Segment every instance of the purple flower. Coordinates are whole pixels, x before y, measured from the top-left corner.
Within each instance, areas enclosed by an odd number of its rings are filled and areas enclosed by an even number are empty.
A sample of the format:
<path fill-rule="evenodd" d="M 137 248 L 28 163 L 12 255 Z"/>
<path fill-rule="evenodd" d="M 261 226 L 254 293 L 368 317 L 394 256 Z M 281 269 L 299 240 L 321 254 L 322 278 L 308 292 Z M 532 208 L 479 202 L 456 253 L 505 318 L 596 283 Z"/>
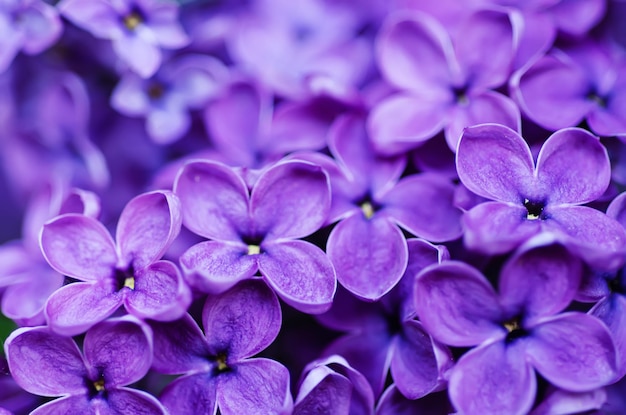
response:
<path fill-rule="evenodd" d="M 626 233 L 619 223 L 597 210 L 580 205 L 600 198 L 610 182 L 610 165 L 607 152 L 597 137 L 582 129 L 565 129 L 557 131 L 546 140 L 539 153 L 536 164 L 524 139 L 514 131 L 506 127 L 493 124 L 486 124 L 465 129 L 457 150 L 457 171 L 462 182 L 469 190 L 492 201 L 479 204 L 467 212 L 463 218 L 465 229 L 464 241 L 469 248 L 489 254 L 508 252 L 538 233 L 549 232 L 586 259 L 609 267 L 622 260 L 626 242 Z"/>
<path fill-rule="evenodd" d="M 374 408 L 374 397 L 370 385 L 361 373 L 352 368 L 341 356 L 334 355 L 311 363 L 303 370 L 303 377 L 299 386 L 299 391 L 295 401 L 293 415 L 314 415 L 335 414 L 368 415 L 373 414 Z"/>
<path fill-rule="evenodd" d="M 312 313 L 321 313 L 330 307 L 336 287 L 335 272 L 329 260 L 321 249 L 311 243 L 297 239 L 308 235 L 320 228 L 328 215 L 330 204 L 330 189 L 328 176 L 319 166 L 299 161 L 281 162 L 263 171 L 250 192 L 242 177 L 231 168 L 214 162 L 199 161 L 187 164 L 180 172 L 175 184 L 175 193 L 181 198 L 184 224 L 193 232 L 211 240 L 194 245 L 180 257 L 180 262 L 188 282 L 195 288 L 208 293 L 223 292 L 241 280 L 253 277 L 258 271 L 283 300 L 301 311 Z"/>
<path fill-rule="evenodd" d="M 379 400 L 376 409 L 376 415 L 447 415 L 456 413 L 449 400 L 446 391 L 431 393 L 420 399 L 408 399 L 400 392 L 394 384 L 387 388 Z"/>
<path fill-rule="evenodd" d="M 118 57 L 140 76 L 144 78 L 149 78 L 157 71 L 161 64 L 162 58 L 161 48 L 170 49 L 179 49 L 189 44 L 189 39 L 178 22 L 178 6 L 174 1 L 160 0 L 62 0 L 58 6 L 61 13 L 73 23 L 97 37 L 111 40 L 113 48 Z"/>
<path fill-rule="evenodd" d="M 161 401 L 173 413 L 182 415 L 213 414 L 218 410 L 224 415 L 253 414 L 290 414 L 292 399 L 289 389 L 289 372 L 284 366 L 270 359 L 250 357 L 265 349 L 275 338 L 281 327 L 281 312 L 278 300 L 272 291 L 262 280 L 256 279 L 241 282 L 230 290 L 217 296 L 210 295 L 207 299 L 202 312 L 204 335 L 189 314 L 177 321 L 165 323 L 151 322 L 154 332 L 155 351 L 153 368 L 161 373 L 172 374 L 185 374 L 168 385 L 161 395 Z"/>
<path fill-rule="evenodd" d="M 597 134 L 607 136 L 626 134 L 626 102 L 623 97 L 626 91 L 626 56 L 623 50 L 615 48 L 612 44 L 597 42 L 588 40 L 565 46 L 561 49 L 555 49 L 540 59 L 525 71 L 512 79 L 512 90 L 524 113 L 531 119 L 543 127 L 552 130 L 579 125 L 583 120 L 587 121 L 591 130 Z"/>
<path fill-rule="evenodd" d="M 556 388 L 550 387 L 540 404 L 533 408 L 529 415 L 545 415 L 568 414 L 588 413 L 603 406 L 607 398 L 607 394 L 605 390 L 601 388 L 583 392 L 571 392 Z"/>
<path fill-rule="evenodd" d="M 448 145 L 454 150 L 464 127 L 489 122 L 499 123 L 515 129 L 520 127 L 520 111 L 511 99 L 493 90 L 508 80 L 515 50 L 514 31 L 508 14 L 492 11 L 479 11 L 468 16 L 455 32 L 457 36 L 452 38 L 442 25 L 426 14 L 400 14 L 389 18 L 379 35 L 377 54 L 379 65 L 385 79 L 400 91 L 385 99 L 373 108 L 368 121 L 369 132 L 378 151 L 388 154 L 396 154 L 418 146 L 422 142 L 431 138 L 443 129 Z"/>
<path fill-rule="evenodd" d="M 124 387 L 141 379 L 149 370 L 152 360 L 152 340 L 148 328 L 131 318 L 121 318 L 102 322 L 91 328 L 85 335 L 82 352 L 71 338 L 56 334 L 47 327 L 24 328 L 14 331 L 7 340 L 4 347 L 11 372 L 17 383 L 26 390 L 37 395 L 61 398 L 49 402 L 36 409 L 32 414 L 125 414 L 165 414 L 165 409 L 155 398 L 145 392 Z"/>
<path fill-rule="evenodd" d="M 581 261 L 561 246 L 540 239 L 532 241 L 506 263 L 500 273 L 497 294 L 482 273 L 462 262 L 450 261 L 429 267 L 417 276 L 415 288 L 416 307 L 421 321 L 434 338 L 448 345 L 461 347 L 476 346 L 461 357 L 451 371 L 449 382 L 449 396 L 459 412 L 470 414 L 526 414 L 532 406 L 537 388 L 535 370 L 552 384 L 568 391 L 579 392 L 588 391 L 608 384 L 616 379 L 616 353 L 612 338 L 605 325 L 592 316 L 578 312 L 559 313 L 569 305 L 577 292 L 581 276 Z"/>
<path fill-rule="evenodd" d="M 4 0 L 0 5 L 0 72 L 5 71 L 12 62 L 17 53 L 21 50 L 28 54 L 37 54 L 43 51 L 55 43 L 61 35 L 63 26 L 56 9 L 43 1 L 37 0 Z"/>
<path fill-rule="evenodd" d="M 111 98 L 111 106 L 123 114 L 130 116 L 142 116 L 146 118 L 146 129 L 150 137 L 159 144 L 169 144 L 181 138 L 189 129 L 191 125 L 191 119 L 188 112 L 192 109 L 200 109 L 207 103 L 209 99 L 216 95 L 227 75 L 227 71 L 221 62 L 208 56 L 198 55 L 185 55 L 165 63 L 155 75 L 149 79 L 145 79 L 131 72 L 123 76 L 113 92 Z"/>
<path fill-rule="evenodd" d="M 67 335 L 78 334 L 110 315 L 122 304 L 128 312 L 140 318 L 171 320 L 179 318 L 186 310 L 192 298 L 177 267 L 172 262 L 159 260 L 180 231 L 181 221 L 179 201 L 171 192 L 156 191 L 139 195 L 127 204 L 118 221 L 115 243 L 107 230 L 101 223 L 90 217 L 74 214 L 62 215 L 45 224 L 41 234 L 41 247 L 47 261 L 58 272 L 81 281 L 64 286 L 51 295 L 45 307 L 45 312 L 48 323 L 54 331 Z"/>

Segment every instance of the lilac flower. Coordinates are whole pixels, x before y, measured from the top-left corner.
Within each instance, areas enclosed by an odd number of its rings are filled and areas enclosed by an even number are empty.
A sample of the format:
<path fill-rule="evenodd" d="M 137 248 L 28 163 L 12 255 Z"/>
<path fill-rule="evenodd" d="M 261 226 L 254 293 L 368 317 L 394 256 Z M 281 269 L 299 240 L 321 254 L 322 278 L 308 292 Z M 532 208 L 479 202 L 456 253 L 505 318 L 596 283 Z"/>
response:
<path fill-rule="evenodd" d="M 219 409 L 222 415 L 249 414 L 276 414 L 290 413 L 292 398 L 289 391 L 289 372 L 284 366 L 270 359 L 251 357 L 265 349 L 274 340 L 280 329 L 281 323 L 280 305 L 275 295 L 263 281 L 256 279 L 242 282 L 221 295 L 208 297 L 202 311 L 203 333 L 188 314 L 178 321 L 165 323 L 153 322 L 155 349 L 153 368 L 161 373 L 174 374 L 185 374 L 168 385 L 161 395 L 161 401 L 173 413 L 182 415 L 213 414 Z"/>
<path fill-rule="evenodd" d="M 200 109 L 218 92 L 227 75 L 227 71 L 221 62 L 208 56 L 198 55 L 184 55 L 165 63 L 155 75 L 149 79 L 144 79 L 131 72 L 124 75 L 113 92 L 111 98 L 111 105 L 121 113 L 131 116 L 144 116 L 146 120 L 146 129 L 150 137 L 159 144 L 169 144 L 181 138 L 190 129 L 191 121 L 188 111 L 192 109 Z"/>
<path fill-rule="evenodd" d="M 51 185 L 46 187 L 34 195 L 25 213 L 21 240 L 8 243 L 0 246 L 0 287 L 4 287 L 4 293 L 2 299 L 2 313 L 22 325 L 42 325 L 45 321 L 43 310 L 45 302 L 52 293 L 62 286 L 64 279 L 62 275 L 50 268 L 42 255 L 38 242 L 40 230 L 44 222 L 57 215 L 73 212 L 95 217 L 99 214 L 100 209 L 99 200 L 95 194 L 78 189 L 65 189 L 59 185 Z"/>
<path fill-rule="evenodd" d="M 547 232 L 552 234 L 584 258 L 609 267 L 620 261 L 625 249 L 626 233 L 618 223 L 595 209 L 578 205 L 590 202 L 600 197 L 607 187 L 610 180 L 610 166 L 606 150 L 595 136 L 582 129 L 567 129 L 559 130 L 547 139 L 539 153 L 536 165 L 526 142 L 514 131 L 502 125 L 486 124 L 465 129 L 457 150 L 457 171 L 462 182 L 469 190 L 492 201 L 479 204 L 467 212 L 463 218 L 465 228 L 464 241 L 469 248 L 490 254 L 504 253 L 511 250 L 538 233 Z"/>
<path fill-rule="evenodd" d="M 360 114 L 351 113 L 337 119 L 329 133 L 329 148 L 337 162 L 318 154 L 310 155 L 301 154 L 294 157 L 307 159 L 320 164 L 330 173 L 333 194 L 331 210 L 327 223 L 340 220 L 328 237 L 327 252 L 336 270 L 338 280 L 344 287 L 357 296 L 370 301 L 377 300 L 392 289 L 404 274 L 407 262 L 407 244 L 399 226 L 418 236 L 433 241 L 445 241 L 455 239 L 461 235 L 460 218 L 462 213 L 452 204 L 454 185 L 447 178 L 432 174 L 418 174 L 399 179 L 406 164 L 405 157 L 382 157 L 375 154 L 366 134 L 364 118 Z"/>
<path fill-rule="evenodd" d="M 162 58 L 161 48 L 170 49 L 179 49 L 189 44 L 189 39 L 178 22 L 178 7 L 175 2 L 164 0 L 62 0 L 58 6 L 61 13 L 73 23 L 97 37 L 110 40 L 117 56 L 135 72 L 143 78 L 149 78 L 157 71 L 161 64 Z"/>
<path fill-rule="evenodd" d="M 385 79 L 401 92 L 392 95 L 374 107 L 368 121 L 369 132 L 378 151 L 388 154 L 396 154 L 418 146 L 422 142 L 431 138 L 443 129 L 448 145 L 454 150 L 464 127 L 487 122 L 499 123 L 518 130 L 520 126 L 520 113 L 513 100 L 493 90 L 507 81 L 515 51 L 514 31 L 508 14 L 492 11 L 480 11 L 470 15 L 456 31 L 457 36 L 452 38 L 442 25 L 426 14 L 401 14 L 389 18 L 379 34 L 377 54 L 378 63 Z"/>
<path fill-rule="evenodd" d="M 375 303 L 367 303 L 359 301 L 345 291 L 339 291 L 331 309 L 318 317 L 323 324 L 335 330 L 349 332 L 331 343 L 324 353 L 341 355 L 357 370 L 367 378 L 375 395 L 379 396 L 382 392 L 390 372 L 398 390 L 409 399 L 416 399 L 441 388 L 444 384 L 445 373 L 449 368 L 452 359 L 448 350 L 443 346 L 433 341 L 420 322 L 415 319 L 416 312 L 413 299 L 413 284 L 415 276 L 425 267 L 442 261 L 448 254 L 446 248 L 434 246 L 424 240 L 408 239 L 409 264 L 403 277 L 394 290 Z"/>
<path fill-rule="evenodd" d="M 45 307 L 45 312 L 48 323 L 55 332 L 67 335 L 78 334 L 110 315 L 122 304 L 128 312 L 138 317 L 168 320 L 179 318 L 186 310 L 191 300 L 190 291 L 184 283 L 177 267 L 170 261 L 158 261 L 180 231 L 181 222 L 179 201 L 171 192 L 155 191 L 138 196 L 127 204 L 118 221 L 115 243 L 104 226 L 93 218 L 75 214 L 61 215 L 44 225 L 41 235 L 41 247 L 47 261 L 56 271 L 82 281 L 64 286 L 51 295 Z"/>
<path fill-rule="evenodd" d="M 41 0 L 4 0 L 0 5 L 0 73 L 6 70 L 20 50 L 28 54 L 38 54 L 54 44 L 60 36 L 63 28 L 62 23 L 55 8 Z"/>
<path fill-rule="evenodd" d="M 626 56 L 623 51 L 606 42 L 602 43 L 588 40 L 569 45 L 561 49 L 555 49 L 543 57 L 525 71 L 512 79 L 512 90 L 524 113 L 531 119 L 543 127 L 552 130 L 578 125 L 583 119 L 587 121 L 592 131 L 598 134 L 608 136 L 626 134 L 626 104 L 623 97 L 626 90 Z"/>
<path fill-rule="evenodd" d="M 335 355 L 309 363 L 304 370 L 302 379 L 299 386 L 299 391 L 295 401 L 293 415 L 338 414 L 363 415 L 373 414 L 374 408 L 374 397 L 370 385 L 362 374 L 352 368 L 341 356 Z"/>
<path fill-rule="evenodd" d="M 195 233 L 211 240 L 194 245 L 180 257 L 180 262 L 188 282 L 201 291 L 211 293 L 223 292 L 241 280 L 253 277 L 258 271 L 283 300 L 301 311 L 312 313 L 321 313 L 330 307 L 336 287 L 336 277 L 331 263 L 322 250 L 309 242 L 297 240 L 319 229 L 328 215 L 330 204 L 330 189 L 328 177 L 319 166 L 299 161 L 281 162 L 263 171 L 250 192 L 241 176 L 227 166 L 213 162 L 198 161 L 187 164 L 179 173 L 174 190 L 181 199 L 184 225 Z"/>
<path fill-rule="evenodd" d="M 11 372 L 17 383 L 26 390 L 37 395 L 61 398 L 49 402 L 36 409 L 32 414 L 113 414 L 166 414 L 165 409 L 155 398 L 145 392 L 124 387 L 141 379 L 149 370 L 152 360 L 152 340 L 148 328 L 131 318 L 121 318 L 102 322 L 91 328 L 85 335 L 82 352 L 71 338 L 56 334 L 47 327 L 24 328 L 14 331 L 7 340 L 4 347 Z"/>
<path fill-rule="evenodd" d="M 500 273 L 498 295 L 481 272 L 462 262 L 450 261 L 429 267 L 417 276 L 415 288 L 416 307 L 421 321 L 434 338 L 446 344 L 463 347 L 477 346 L 462 356 L 452 369 L 449 382 L 449 396 L 458 411 L 468 414 L 524 414 L 529 411 L 535 398 L 536 387 L 535 370 L 556 387 L 575 392 L 587 391 L 606 385 L 616 379 L 616 353 L 612 338 L 605 325 L 592 316 L 578 312 L 559 313 L 568 306 L 576 294 L 581 278 L 581 261 L 561 246 L 541 239 L 532 241 L 506 263 Z"/>

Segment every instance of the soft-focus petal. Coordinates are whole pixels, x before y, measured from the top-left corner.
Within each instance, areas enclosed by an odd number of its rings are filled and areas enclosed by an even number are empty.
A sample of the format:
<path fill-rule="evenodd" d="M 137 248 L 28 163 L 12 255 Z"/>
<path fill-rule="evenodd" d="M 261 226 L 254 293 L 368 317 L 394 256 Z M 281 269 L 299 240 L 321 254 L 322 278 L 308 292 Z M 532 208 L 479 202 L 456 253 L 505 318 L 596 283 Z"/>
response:
<path fill-rule="evenodd" d="M 265 171 L 254 186 L 250 199 L 250 213 L 253 219 L 256 230 L 268 240 L 284 238 L 298 238 L 306 236 L 318 230 L 324 222 L 330 210 L 330 183 L 327 174 L 318 166 L 309 163 L 296 161 L 288 161 L 279 164 Z"/>
<path fill-rule="evenodd" d="M 259 268 L 261 273 L 276 292 L 285 302 L 300 311 L 313 314 L 319 314 L 329 309 L 336 289 L 337 282 L 334 268 L 326 255 L 319 247 L 304 241 L 289 241 L 279 243 L 265 244 L 261 247 L 265 250 L 264 254 L 259 256 Z"/>
<path fill-rule="evenodd" d="M 402 276 L 406 267 L 408 255 L 405 239 L 399 228 L 388 219 L 376 214 L 371 218 L 367 218 L 359 212 L 340 222 L 329 235 L 327 243 L 327 253 L 335 268 L 339 283 L 352 293 L 359 297 L 370 300 L 377 300 L 392 289 L 398 282 Z"/>
<path fill-rule="evenodd" d="M 160 399 L 164 406 L 173 414 L 188 415 L 208 414 L 212 415 L 216 414 L 217 409 L 216 390 L 217 387 L 216 382 L 209 373 L 198 373 L 180 377 L 172 382 L 166 387 L 161 395 Z"/>
<path fill-rule="evenodd" d="M 227 290 L 243 279 L 250 278 L 257 272 L 258 268 L 256 255 L 248 255 L 246 246 L 240 243 L 226 243 L 215 241 L 205 241 L 197 244 L 188 249 L 180 258 L 180 263 L 185 275 L 185 279 L 191 287 L 206 293 L 219 293 Z"/>
<path fill-rule="evenodd" d="M 104 38 L 111 38 L 122 33 L 122 25 L 118 14 L 111 2 L 103 0 L 86 1 L 76 0 L 64 0 L 57 5 L 62 15 L 78 26 L 88 31 L 97 37 Z"/>
<path fill-rule="evenodd" d="M 431 338 L 418 321 L 412 320 L 403 324 L 403 331 L 401 335 L 396 337 L 391 362 L 391 373 L 396 386 L 404 396 L 410 399 L 420 398 L 430 393 L 439 386 L 439 371 Z"/>
<path fill-rule="evenodd" d="M 186 109 L 176 102 L 168 102 L 151 109 L 146 118 L 146 130 L 151 138 L 158 144 L 166 145 L 174 142 L 182 138 L 190 129 L 192 120 Z"/>
<path fill-rule="evenodd" d="M 73 339 L 52 333 L 47 327 L 39 327 L 35 328 L 21 328 L 14 331 L 6 341 L 4 347 L 11 374 L 17 383 L 26 390 L 34 394 L 46 396 L 58 396 L 71 393 L 77 394 L 86 393 L 85 380 L 87 372 L 79 349 Z"/>
<path fill-rule="evenodd" d="M 501 340 L 472 350 L 463 356 L 455 366 L 451 375 L 449 387 L 449 394 L 452 402 L 459 412 L 470 414 L 519 415 L 526 414 L 530 409 L 534 401 L 537 386 L 536 379 L 531 366 L 525 361 L 521 347 L 514 344 L 509 346 Z"/>
<path fill-rule="evenodd" d="M 128 203 L 120 215 L 117 227 L 116 238 L 122 260 L 132 265 L 135 270 L 141 270 L 162 257 L 180 231 L 182 220 L 180 201 L 173 193 L 164 191 L 156 191 L 137 196 Z"/>
<path fill-rule="evenodd" d="M 615 346 L 608 330 L 598 319 L 587 314 L 572 312 L 556 316 L 537 325 L 532 328 L 532 333 L 527 340 L 526 352 L 528 356 L 528 360 L 549 382 L 558 387 L 572 391 L 584 391 L 603 386 L 615 380 L 617 365 Z"/>
<path fill-rule="evenodd" d="M 161 51 L 155 43 L 155 39 L 147 39 L 137 34 L 138 30 L 134 33 L 129 35 L 127 34 L 118 38 L 114 39 L 112 44 L 115 52 L 131 69 L 143 78 L 148 78 L 155 74 L 161 64 L 162 56 Z"/>
<path fill-rule="evenodd" d="M 228 360 L 233 362 L 255 355 L 270 345 L 277 335 L 281 326 L 281 311 L 279 301 L 271 289 L 260 279 L 256 279 L 242 282 L 221 295 L 208 297 L 202 312 L 205 334 L 210 348 L 213 354 L 227 353 Z"/>
<path fill-rule="evenodd" d="M 465 263 L 456 261 L 448 261 L 425 268 L 418 276 L 415 285 L 415 296 L 416 308 L 421 321 L 429 333 L 438 340 L 446 344 L 456 346 L 473 346 L 491 338 L 504 337 L 505 331 L 500 324 L 505 317 L 499 303 L 495 292 L 485 277 L 478 271 Z"/>
<path fill-rule="evenodd" d="M 66 214 L 56 218 L 44 225 L 40 238 L 43 254 L 50 265 L 60 273 L 83 281 L 99 280 L 109 277 L 118 260 L 114 243 L 107 229 L 99 222 L 92 218 L 76 214 Z"/>
<path fill-rule="evenodd" d="M 489 199 L 519 203 L 523 202 L 522 193 L 531 188 L 533 182 L 534 166 L 533 160 L 529 147 L 521 136 L 516 132 L 505 126 L 494 124 L 485 124 L 477 126 L 466 128 L 459 142 L 456 159 L 457 169 L 459 178 L 468 189 L 477 194 Z"/>
<path fill-rule="evenodd" d="M 384 214 L 415 235 L 433 242 L 439 242 L 452 240 L 461 236 L 462 232 L 460 220 L 462 212 L 454 206 L 453 200 L 455 186 L 444 177 L 434 174 L 425 173 L 407 177 L 401 180 L 388 192 L 381 198 L 380 202 L 384 207 Z"/>
<path fill-rule="evenodd" d="M 240 238 L 239 231 L 246 227 L 248 219 L 248 191 L 245 183 L 241 177 L 228 167 L 217 163 L 200 161 L 186 164 L 178 174 L 174 187 L 174 191 L 181 201 L 184 225 L 193 232 L 210 239 L 238 241 Z"/>
<path fill-rule="evenodd" d="M 85 331 L 90 327 L 111 315 L 122 303 L 122 295 L 117 292 L 111 292 L 109 288 L 96 283 L 84 283 L 80 282 L 64 286 L 51 295 L 45 307 L 44 311 L 49 325 L 55 332 L 66 335 L 76 335 Z"/>
<path fill-rule="evenodd" d="M 223 415 L 233 415 L 257 413 L 267 415 L 288 413 L 292 406 L 292 400 L 289 383 L 289 371 L 279 363 L 269 359 L 251 359 L 238 364 L 235 372 L 223 374 L 217 378 L 218 383 L 217 398 L 220 411 Z"/>
<path fill-rule="evenodd" d="M 191 302 L 191 293 L 184 281 L 176 265 L 168 261 L 158 261 L 134 275 L 134 287 L 131 293 L 127 295 L 125 305 L 129 313 L 141 318 L 149 318 L 159 320 L 172 320 L 180 318 L 186 311 Z"/>
<path fill-rule="evenodd" d="M 88 330 L 85 336 L 83 345 L 85 360 L 93 372 L 92 375 L 100 375 L 104 380 L 106 389 L 127 385 L 141 379 L 148 371 L 152 362 L 152 334 L 147 326 L 130 317 L 112 319 L 99 323 Z"/>

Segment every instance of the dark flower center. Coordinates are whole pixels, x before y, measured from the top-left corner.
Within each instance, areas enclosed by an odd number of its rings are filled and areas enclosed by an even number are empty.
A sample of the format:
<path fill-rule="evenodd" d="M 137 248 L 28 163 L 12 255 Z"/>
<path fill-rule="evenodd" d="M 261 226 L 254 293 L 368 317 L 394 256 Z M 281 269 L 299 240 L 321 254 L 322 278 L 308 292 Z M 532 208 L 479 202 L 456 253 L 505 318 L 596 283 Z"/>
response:
<path fill-rule="evenodd" d="M 379 204 L 372 200 L 371 196 L 368 194 L 359 200 L 355 203 L 360 207 L 363 214 L 366 219 L 371 219 L 374 215 L 381 207 Z"/>
<path fill-rule="evenodd" d="M 526 219 L 532 220 L 543 219 L 543 213 L 545 206 L 545 202 L 538 202 L 532 201 L 528 199 L 524 199 L 524 206 L 527 210 L 527 214 Z"/>
<path fill-rule="evenodd" d="M 261 253 L 262 252 L 261 247 L 261 245 L 263 238 L 259 237 L 243 237 L 242 239 L 245 244 L 247 244 L 248 248 L 247 255 L 256 255 Z"/>
<path fill-rule="evenodd" d="M 463 86 L 459 87 L 455 87 L 454 86 L 453 91 L 457 104 L 462 105 L 467 105 L 469 102 L 468 92 L 468 88 L 466 84 Z"/>
<path fill-rule="evenodd" d="M 623 273 L 626 272 L 626 270 L 624 269 L 612 278 L 607 280 L 608 286 L 611 293 L 626 295 L 626 287 Z"/>
<path fill-rule="evenodd" d="M 104 376 L 101 373 L 100 376 L 97 380 L 85 379 L 85 381 L 88 391 L 88 396 L 90 400 L 97 397 L 106 398 L 107 390 L 106 392 Z"/>
<path fill-rule="evenodd" d="M 161 98 L 164 94 L 165 90 L 164 86 L 160 83 L 156 82 L 152 82 L 149 86 L 147 90 L 147 94 L 151 100 L 157 100 Z"/>
<path fill-rule="evenodd" d="M 126 287 L 134 291 L 135 286 L 134 269 L 132 263 L 126 270 L 116 269 L 114 277 L 117 291 L 119 291 Z"/>
<path fill-rule="evenodd" d="M 227 363 L 227 355 L 224 351 L 220 353 L 219 352 L 215 358 L 215 360 L 216 366 L 214 367 L 214 371 L 217 375 L 218 374 L 227 372 L 231 370 Z"/>
<path fill-rule="evenodd" d="M 505 343 L 510 343 L 514 341 L 527 335 L 527 332 L 521 325 L 519 316 L 504 322 L 503 325 L 507 330 L 508 332 L 505 339 Z"/>
<path fill-rule="evenodd" d="M 598 93 L 594 91 L 587 93 L 586 99 L 593 102 L 599 106 L 599 107 L 604 108 L 607 106 L 606 99 L 598 94 Z"/>
<path fill-rule="evenodd" d="M 123 23 L 127 29 L 132 31 L 133 30 L 137 28 L 143 21 L 143 20 L 140 14 L 135 11 L 134 11 L 123 17 Z"/>

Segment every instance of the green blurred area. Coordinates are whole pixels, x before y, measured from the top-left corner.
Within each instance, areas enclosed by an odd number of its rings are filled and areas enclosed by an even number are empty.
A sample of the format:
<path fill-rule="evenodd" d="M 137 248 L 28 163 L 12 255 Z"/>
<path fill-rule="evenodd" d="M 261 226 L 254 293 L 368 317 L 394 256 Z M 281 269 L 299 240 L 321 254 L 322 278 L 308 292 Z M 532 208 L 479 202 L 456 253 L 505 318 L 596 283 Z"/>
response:
<path fill-rule="evenodd" d="M 0 313 L 0 341 L 2 345 L 11 332 L 17 328 L 16 324 L 10 319 L 6 317 Z M 0 354 L 4 357 L 4 347 L 0 347 Z"/>

